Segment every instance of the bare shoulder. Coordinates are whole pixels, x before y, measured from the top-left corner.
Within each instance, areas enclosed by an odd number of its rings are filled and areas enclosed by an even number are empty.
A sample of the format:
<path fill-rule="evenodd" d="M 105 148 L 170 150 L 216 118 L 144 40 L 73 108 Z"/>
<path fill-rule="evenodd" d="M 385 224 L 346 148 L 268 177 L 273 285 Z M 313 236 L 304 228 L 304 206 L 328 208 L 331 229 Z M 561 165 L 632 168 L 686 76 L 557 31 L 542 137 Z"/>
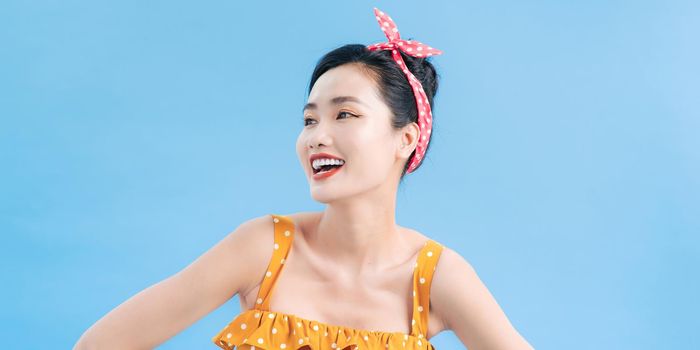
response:
<path fill-rule="evenodd" d="M 259 286 L 267 269 L 273 254 L 274 236 L 274 222 L 271 214 L 265 214 L 265 215 L 254 217 L 244 222 L 233 232 L 226 239 L 230 240 L 231 251 L 237 254 L 243 254 L 242 258 L 236 259 L 238 264 L 244 262 L 245 271 L 236 271 L 236 273 L 245 275 L 243 279 L 244 285 L 240 288 L 239 293 L 241 296 L 245 296 Z M 316 212 L 294 212 L 296 213 L 274 214 L 290 218 L 294 225 L 296 230 L 301 230 L 307 223 L 312 222 L 316 219 L 320 213 Z"/>
<path fill-rule="evenodd" d="M 232 232 L 224 239 L 230 247 L 231 254 L 237 255 L 235 262 L 230 262 L 238 266 L 235 271 L 241 278 L 241 284 L 237 293 L 241 295 L 245 295 L 259 284 L 262 277 L 273 254 L 274 234 L 274 224 L 271 213 L 251 218 L 243 222 Z"/>
<path fill-rule="evenodd" d="M 470 349 L 532 349 L 525 339 L 517 332 L 493 296 L 480 278 L 472 265 L 465 258 L 455 251 L 443 245 L 443 250 L 437 265 L 431 286 L 431 304 L 434 310 L 446 328 L 453 331 L 466 347 Z"/>

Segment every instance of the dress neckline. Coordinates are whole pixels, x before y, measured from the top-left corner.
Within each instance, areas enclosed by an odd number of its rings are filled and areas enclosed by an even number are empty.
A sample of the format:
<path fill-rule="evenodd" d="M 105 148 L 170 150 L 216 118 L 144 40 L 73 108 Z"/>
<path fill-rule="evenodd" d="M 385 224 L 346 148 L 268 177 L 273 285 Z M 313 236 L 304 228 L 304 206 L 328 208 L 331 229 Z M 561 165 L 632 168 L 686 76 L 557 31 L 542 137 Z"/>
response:
<path fill-rule="evenodd" d="M 423 337 L 418 337 L 418 336 L 400 331 L 390 331 L 374 330 L 358 328 L 329 323 L 313 319 L 303 317 L 296 314 L 290 313 L 279 312 L 271 310 L 265 310 L 254 308 L 243 311 L 243 313 L 259 312 L 261 318 L 271 314 L 294 319 L 298 321 L 306 322 L 307 324 L 322 325 L 328 328 L 334 328 L 343 329 L 357 333 L 362 334 L 391 335 L 398 335 L 404 337 L 409 337 L 419 339 L 423 339 Z"/>
<path fill-rule="evenodd" d="M 329 323 L 308 318 L 295 314 L 270 310 L 270 300 L 275 288 L 278 277 L 283 270 L 284 264 L 292 245 L 297 226 L 293 218 L 287 215 L 269 214 L 274 223 L 274 249 L 264 278 L 260 285 L 253 308 L 243 311 L 248 315 L 257 312 L 265 313 L 266 317 L 274 318 L 279 315 L 286 319 L 290 317 L 301 323 L 342 329 L 354 334 L 371 335 L 393 335 L 401 337 L 406 340 L 412 339 L 420 344 L 421 340 L 427 341 L 429 311 L 430 301 L 430 287 L 434 270 L 443 247 L 441 244 L 431 239 L 426 240 L 414 260 L 412 278 L 412 309 L 408 334 L 402 331 L 389 331 L 365 329 Z"/>

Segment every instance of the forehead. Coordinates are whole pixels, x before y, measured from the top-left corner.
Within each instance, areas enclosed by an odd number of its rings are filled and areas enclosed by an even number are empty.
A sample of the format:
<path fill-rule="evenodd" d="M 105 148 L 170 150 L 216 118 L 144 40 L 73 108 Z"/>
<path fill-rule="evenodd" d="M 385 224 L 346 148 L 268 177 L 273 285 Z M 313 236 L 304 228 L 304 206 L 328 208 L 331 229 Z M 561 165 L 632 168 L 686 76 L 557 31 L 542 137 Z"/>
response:
<path fill-rule="evenodd" d="M 309 106 L 319 106 L 328 105 L 333 103 L 332 99 L 338 96 L 346 96 L 355 97 L 368 107 L 382 103 L 378 96 L 376 85 L 373 79 L 371 79 L 366 71 L 353 64 L 345 64 L 329 70 L 320 76 L 315 83 L 309 95 L 308 102 L 304 109 Z M 353 99 L 346 99 L 347 102 Z"/>

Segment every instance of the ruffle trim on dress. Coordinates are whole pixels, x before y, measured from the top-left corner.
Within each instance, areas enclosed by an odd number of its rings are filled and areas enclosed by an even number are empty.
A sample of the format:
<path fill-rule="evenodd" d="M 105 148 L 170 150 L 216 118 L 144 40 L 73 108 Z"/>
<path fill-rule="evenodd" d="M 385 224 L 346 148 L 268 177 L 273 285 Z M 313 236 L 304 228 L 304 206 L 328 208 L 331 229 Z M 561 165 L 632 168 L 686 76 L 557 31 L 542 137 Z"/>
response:
<path fill-rule="evenodd" d="M 285 349 L 290 350 L 298 350 L 302 348 L 312 350 L 375 350 L 380 349 L 435 350 L 432 344 L 421 335 L 415 336 L 399 332 L 386 332 L 354 329 L 347 327 L 331 325 L 316 321 L 302 318 L 295 315 L 255 309 L 251 309 L 241 313 L 212 338 L 213 342 L 222 349 L 229 350 L 238 349 L 242 344 L 249 345 L 250 349 L 271 350 Z"/>

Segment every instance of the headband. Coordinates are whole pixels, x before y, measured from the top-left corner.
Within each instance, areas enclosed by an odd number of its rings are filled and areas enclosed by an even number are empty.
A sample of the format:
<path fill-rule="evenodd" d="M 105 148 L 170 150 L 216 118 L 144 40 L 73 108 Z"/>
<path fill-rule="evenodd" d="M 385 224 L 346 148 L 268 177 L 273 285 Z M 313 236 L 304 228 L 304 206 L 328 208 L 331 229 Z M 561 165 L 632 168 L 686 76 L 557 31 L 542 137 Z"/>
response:
<path fill-rule="evenodd" d="M 441 50 L 436 49 L 414 40 L 406 40 L 400 39 L 400 35 L 396 26 L 392 19 L 385 13 L 375 7 L 374 12 L 381 29 L 385 34 L 389 41 L 366 46 L 370 51 L 381 50 L 391 50 L 393 58 L 400 67 L 407 77 L 413 91 L 417 105 L 419 129 L 419 139 L 414 156 L 411 160 L 406 172 L 410 173 L 418 167 L 422 160 L 431 134 L 432 124 L 432 115 L 429 102 L 420 81 L 411 73 L 397 49 L 402 51 L 409 56 L 420 57 L 425 57 L 442 54 Z"/>

